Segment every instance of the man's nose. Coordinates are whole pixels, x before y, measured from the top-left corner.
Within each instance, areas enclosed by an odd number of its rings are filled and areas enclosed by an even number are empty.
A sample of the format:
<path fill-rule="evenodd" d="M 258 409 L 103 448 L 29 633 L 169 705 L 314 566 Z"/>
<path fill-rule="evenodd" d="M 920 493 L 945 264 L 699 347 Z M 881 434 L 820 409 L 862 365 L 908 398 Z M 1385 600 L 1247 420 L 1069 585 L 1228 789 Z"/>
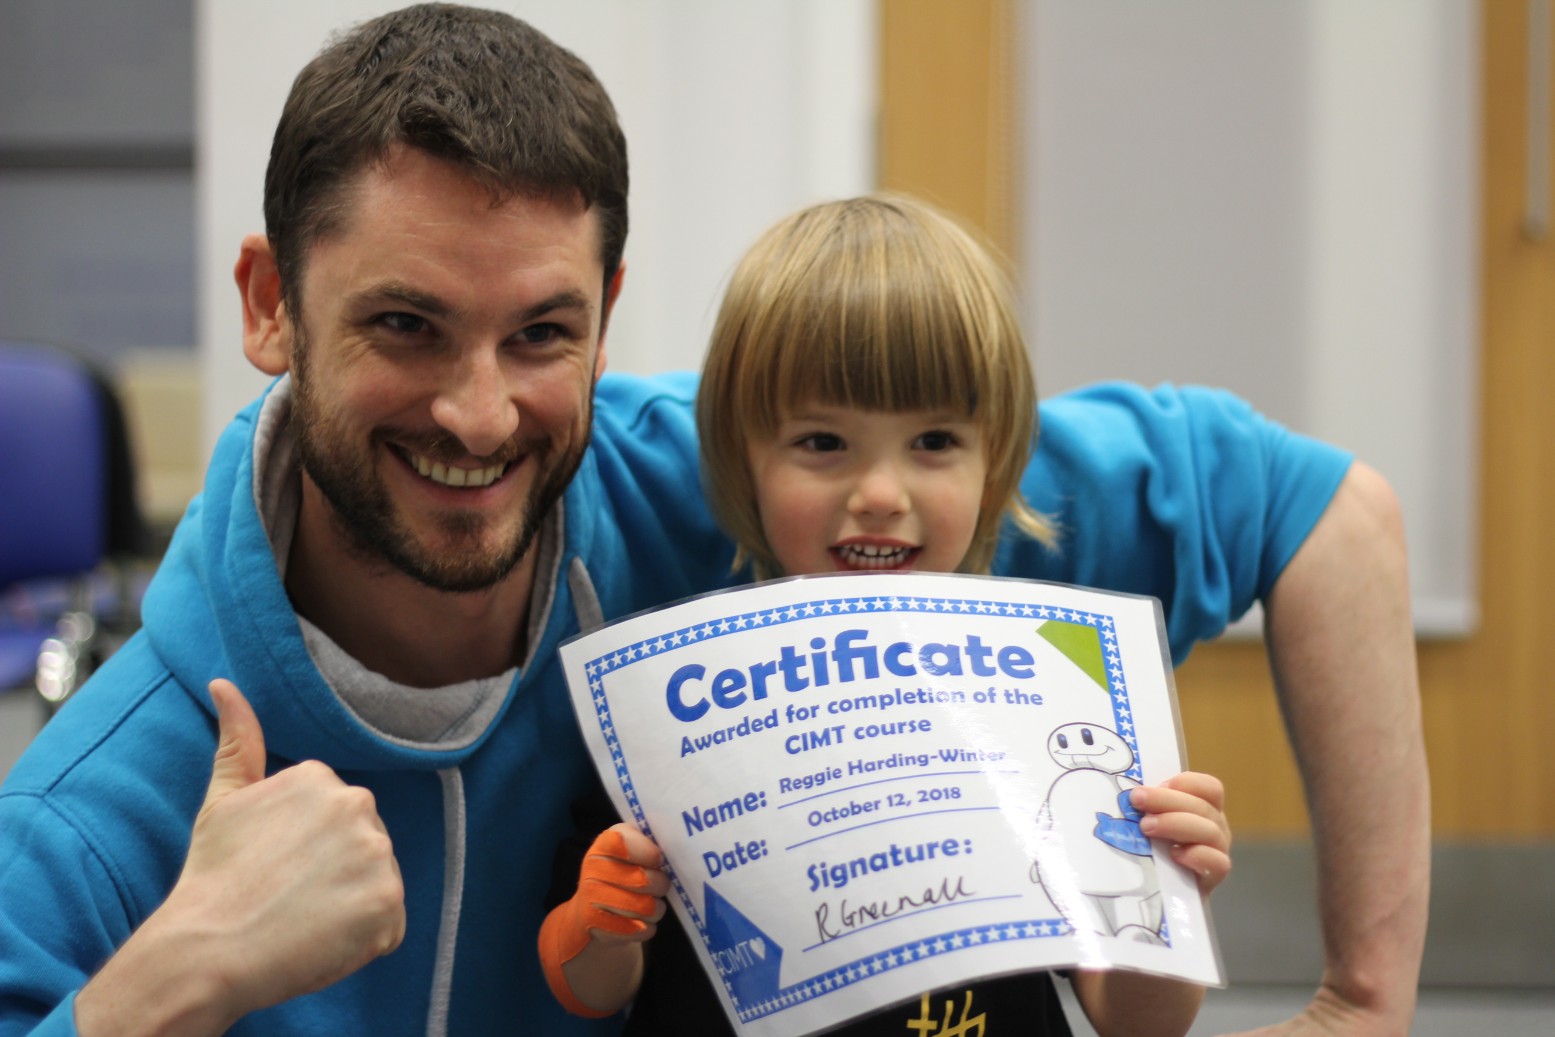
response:
<path fill-rule="evenodd" d="M 456 436 L 472 456 L 483 457 L 496 453 L 515 433 L 519 424 L 519 414 L 495 349 L 480 348 L 462 351 L 456 361 L 444 375 L 444 381 L 432 402 L 432 417 L 439 426 Z"/>
<path fill-rule="evenodd" d="M 905 514 L 910 508 L 910 496 L 904 475 L 894 461 L 884 459 L 870 464 L 862 471 L 849 500 L 849 508 L 853 514 L 863 517 L 882 518 Z"/>

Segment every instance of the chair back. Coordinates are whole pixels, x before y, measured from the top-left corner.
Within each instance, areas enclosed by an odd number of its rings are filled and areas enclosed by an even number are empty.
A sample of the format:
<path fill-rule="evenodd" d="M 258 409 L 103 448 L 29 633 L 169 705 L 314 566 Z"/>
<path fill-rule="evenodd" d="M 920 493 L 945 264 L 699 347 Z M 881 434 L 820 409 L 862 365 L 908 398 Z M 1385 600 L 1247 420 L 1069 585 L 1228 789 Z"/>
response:
<path fill-rule="evenodd" d="M 74 577 L 90 572 L 103 561 L 108 542 L 109 514 L 108 436 L 100 387 L 88 366 L 65 352 L 39 345 L 0 341 L 0 587 L 39 577 Z"/>

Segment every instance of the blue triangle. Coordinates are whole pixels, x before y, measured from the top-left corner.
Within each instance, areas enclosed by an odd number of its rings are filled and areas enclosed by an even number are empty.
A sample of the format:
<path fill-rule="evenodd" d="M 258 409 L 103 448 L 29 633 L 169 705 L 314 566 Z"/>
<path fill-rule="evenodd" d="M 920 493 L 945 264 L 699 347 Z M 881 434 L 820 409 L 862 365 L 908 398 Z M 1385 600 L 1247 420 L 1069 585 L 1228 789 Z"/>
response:
<path fill-rule="evenodd" d="M 713 960 L 737 1005 L 743 1008 L 751 1007 L 778 995 L 782 948 L 721 895 L 709 883 L 705 885 L 705 928 Z"/>

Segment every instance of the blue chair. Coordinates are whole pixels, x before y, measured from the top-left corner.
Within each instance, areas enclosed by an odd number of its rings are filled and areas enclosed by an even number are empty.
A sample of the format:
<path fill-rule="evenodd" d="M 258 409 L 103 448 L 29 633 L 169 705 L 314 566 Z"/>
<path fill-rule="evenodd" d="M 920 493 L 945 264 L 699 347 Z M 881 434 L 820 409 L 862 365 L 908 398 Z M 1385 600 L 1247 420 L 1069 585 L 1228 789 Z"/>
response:
<path fill-rule="evenodd" d="M 35 685 L 55 705 L 63 701 L 97 662 L 98 611 L 91 581 L 111 553 L 141 551 L 146 530 L 135 502 L 133 466 L 122 411 L 111 385 L 82 359 L 59 347 L 0 341 L 0 607 L 0 691 Z"/>

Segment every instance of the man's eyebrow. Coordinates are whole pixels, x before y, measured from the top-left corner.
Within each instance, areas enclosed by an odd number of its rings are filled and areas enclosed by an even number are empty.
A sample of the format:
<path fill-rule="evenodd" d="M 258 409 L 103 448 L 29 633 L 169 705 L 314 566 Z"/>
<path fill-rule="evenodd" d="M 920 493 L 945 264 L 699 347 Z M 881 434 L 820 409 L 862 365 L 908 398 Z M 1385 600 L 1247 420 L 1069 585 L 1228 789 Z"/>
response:
<path fill-rule="evenodd" d="M 585 294 L 574 289 L 564 289 L 543 300 L 532 305 L 519 312 L 516 323 L 526 323 L 559 310 L 575 311 L 590 315 L 593 311 L 593 301 Z"/>
<path fill-rule="evenodd" d="M 353 301 L 377 303 L 397 303 L 439 318 L 446 318 L 455 314 L 455 308 L 442 298 L 425 292 L 399 281 L 387 281 L 372 286 L 353 294 Z M 519 311 L 514 318 L 516 323 L 527 323 L 547 314 L 562 310 L 593 313 L 593 302 L 587 295 L 575 289 L 564 289 Z"/>
<path fill-rule="evenodd" d="M 396 303 L 439 317 L 446 317 L 453 312 L 453 307 L 442 299 L 398 281 L 388 281 L 375 284 L 353 293 L 350 298 L 352 302 L 373 304 Z"/>

